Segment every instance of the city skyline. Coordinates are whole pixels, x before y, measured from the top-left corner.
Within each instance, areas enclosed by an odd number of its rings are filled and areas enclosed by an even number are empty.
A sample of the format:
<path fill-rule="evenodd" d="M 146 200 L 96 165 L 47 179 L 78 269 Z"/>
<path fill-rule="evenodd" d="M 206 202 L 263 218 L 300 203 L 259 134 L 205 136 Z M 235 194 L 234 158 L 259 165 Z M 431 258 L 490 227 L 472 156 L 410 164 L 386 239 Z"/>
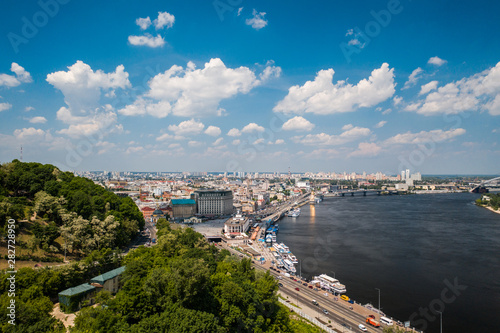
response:
<path fill-rule="evenodd" d="M 496 17 L 500 5 L 493 2 L 461 2 L 452 6 L 445 3 L 401 1 L 386 1 L 334 4 L 319 1 L 307 4 L 257 1 L 169 2 L 125 3 L 121 6 L 93 1 L 82 3 L 59 0 L 43 0 L 22 6 L 8 3 L 1 4 L 0 73 L 0 161 L 4 163 L 20 157 L 22 145 L 23 160 L 54 164 L 64 170 L 158 171 L 287 172 L 289 167 L 295 172 L 361 172 L 397 175 L 408 168 L 426 174 L 500 174 L 500 149 L 497 145 L 500 128 L 500 24 Z"/>

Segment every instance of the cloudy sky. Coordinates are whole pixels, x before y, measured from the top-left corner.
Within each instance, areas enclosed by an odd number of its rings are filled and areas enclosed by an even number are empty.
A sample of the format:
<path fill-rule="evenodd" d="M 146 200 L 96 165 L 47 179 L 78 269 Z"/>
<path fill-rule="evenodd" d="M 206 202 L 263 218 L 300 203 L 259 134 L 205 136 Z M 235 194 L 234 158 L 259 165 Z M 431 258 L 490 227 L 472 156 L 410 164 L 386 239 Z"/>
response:
<path fill-rule="evenodd" d="M 500 170 L 500 37 L 499 3 L 493 1 L 253 1 L 239 0 L 191 1 L 134 1 L 108 2 L 96 1 L 42 0 L 31 4 L 3 1 L 0 5 L 0 159 L 2 163 L 19 157 L 23 146 L 23 160 L 54 164 L 65 170 L 156 171 L 289 171 L 381 172 L 395 174 L 406 168 L 426 174 L 499 174 Z"/>

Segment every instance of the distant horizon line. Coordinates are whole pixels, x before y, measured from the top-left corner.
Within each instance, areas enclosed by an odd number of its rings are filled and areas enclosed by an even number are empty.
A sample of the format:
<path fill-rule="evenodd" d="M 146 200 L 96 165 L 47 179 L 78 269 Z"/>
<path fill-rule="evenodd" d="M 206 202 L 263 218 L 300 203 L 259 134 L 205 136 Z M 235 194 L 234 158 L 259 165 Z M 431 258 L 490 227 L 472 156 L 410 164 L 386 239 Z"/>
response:
<path fill-rule="evenodd" d="M 221 174 L 228 173 L 228 176 L 232 176 L 234 172 L 222 171 L 133 171 L 129 170 L 125 171 L 119 171 L 97 170 L 87 170 L 85 171 L 72 171 L 75 172 L 105 172 L 103 171 L 112 172 L 120 172 L 143 173 L 170 173 L 181 174 L 186 172 L 191 173 Z M 419 173 L 423 176 L 480 176 L 500 176 L 500 174 L 484 174 L 462 173 L 464 174 L 456 173 L 445 173 L 441 174 L 437 173 L 427 174 Z M 289 172 L 284 172 L 254 171 L 239 171 L 248 174 L 255 174 L 256 172 L 260 174 L 269 174 L 278 173 L 281 175 L 287 175 Z M 291 172 L 291 175 L 303 174 L 307 172 L 315 173 L 319 173 L 324 171 L 315 172 L 309 171 L 303 172 Z M 384 175 L 393 177 L 397 177 L 400 173 L 387 175 L 383 173 Z M 374 174 L 378 172 L 371 172 L 366 174 Z M 350 174 L 353 172 L 346 172 L 346 174 Z M 356 174 L 361 174 L 363 173 L 356 172 Z"/>

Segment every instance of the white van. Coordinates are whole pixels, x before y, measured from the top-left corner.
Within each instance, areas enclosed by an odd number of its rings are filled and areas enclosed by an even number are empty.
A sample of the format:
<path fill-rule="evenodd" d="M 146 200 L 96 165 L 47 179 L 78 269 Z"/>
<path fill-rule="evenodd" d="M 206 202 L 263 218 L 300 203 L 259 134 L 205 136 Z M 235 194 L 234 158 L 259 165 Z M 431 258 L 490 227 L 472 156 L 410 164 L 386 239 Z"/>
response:
<path fill-rule="evenodd" d="M 386 325 L 391 326 L 393 325 L 393 321 L 390 319 L 386 317 L 381 316 L 379 321 L 381 322 L 379 323 L 382 323 Z"/>

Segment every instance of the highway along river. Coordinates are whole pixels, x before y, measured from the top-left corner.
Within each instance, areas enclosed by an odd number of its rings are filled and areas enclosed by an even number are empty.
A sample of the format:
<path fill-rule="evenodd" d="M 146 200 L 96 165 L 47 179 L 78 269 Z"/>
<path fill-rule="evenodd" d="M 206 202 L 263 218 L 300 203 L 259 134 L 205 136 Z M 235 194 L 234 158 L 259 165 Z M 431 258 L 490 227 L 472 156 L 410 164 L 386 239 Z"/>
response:
<path fill-rule="evenodd" d="M 452 194 L 432 194 L 397 196 L 366 196 L 329 198 L 319 204 L 302 206 L 300 216 L 296 218 L 286 217 L 279 221 L 278 242 L 284 242 L 301 262 L 302 276 L 309 278 L 317 274 L 323 273 L 334 276 L 347 286 L 347 295 L 359 303 L 370 303 L 378 307 L 378 287 L 383 312 L 401 321 L 412 320 L 412 326 L 430 333 L 439 333 L 440 319 L 438 311 L 443 312 L 443 332 L 500 332 L 498 317 L 500 310 L 500 215 L 474 205 L 473 201 L 478 198 L 478 194 L 456 193 Z"/>

